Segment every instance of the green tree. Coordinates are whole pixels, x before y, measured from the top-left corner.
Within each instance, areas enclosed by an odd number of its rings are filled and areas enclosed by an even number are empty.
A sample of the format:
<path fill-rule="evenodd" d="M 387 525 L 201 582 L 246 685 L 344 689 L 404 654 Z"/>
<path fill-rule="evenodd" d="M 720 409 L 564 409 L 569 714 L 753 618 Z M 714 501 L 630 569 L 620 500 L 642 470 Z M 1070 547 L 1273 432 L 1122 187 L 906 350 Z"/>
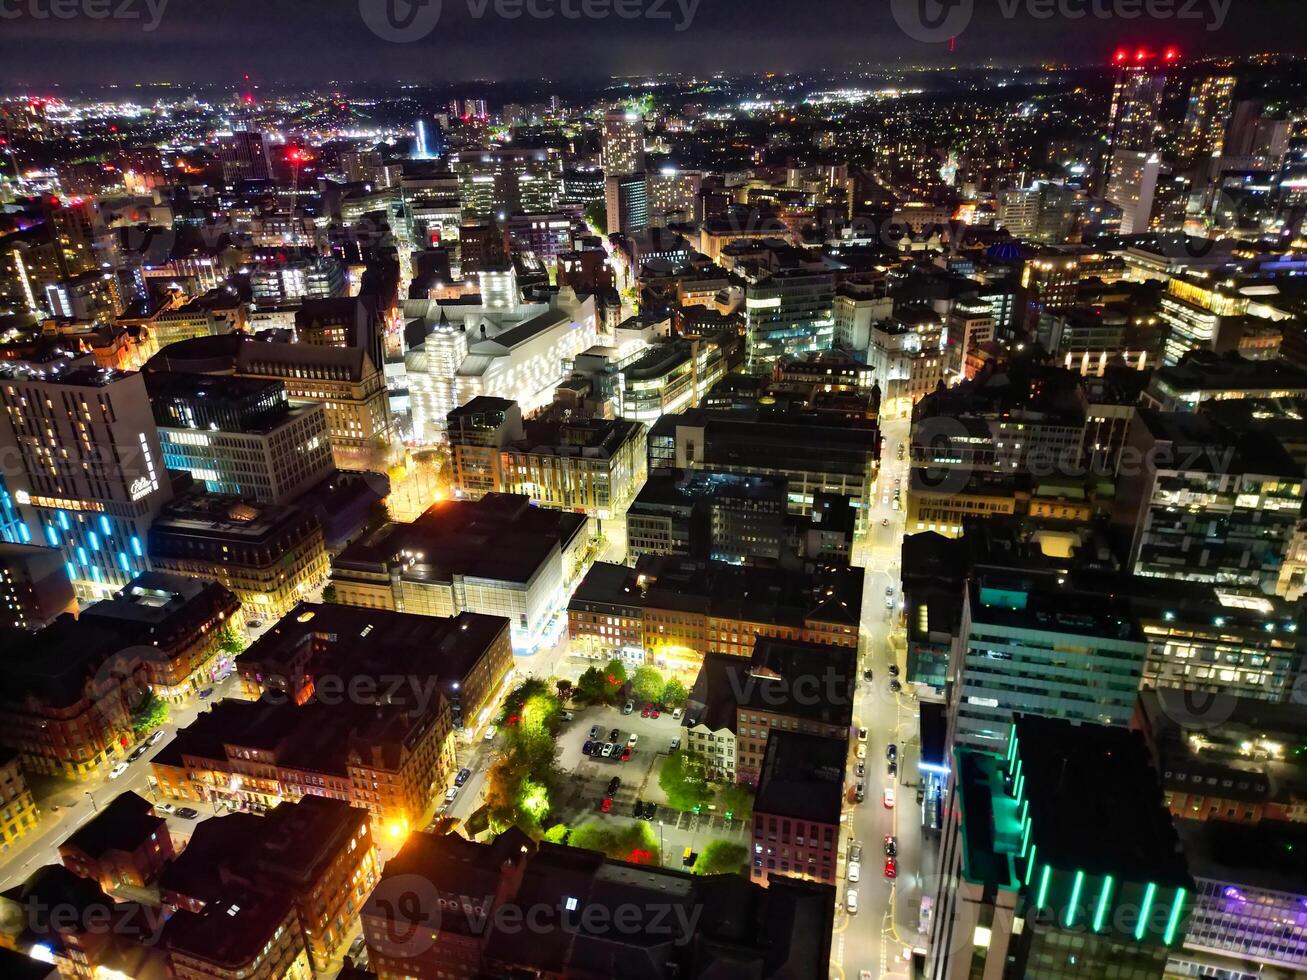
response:
<path fill-rule="evenodd" d="M 542 840 L 550 843 L 561 844 L 566 844 L 569 836 L 569 827 L 564 823 L 558 823 L 546 829 L 542 835 Z"/>
<path fill-rule="evenodd" d="M 577 682 L 576 689 L 580 697 L 591 703 L 600 703 L 606 700 L 604 673 L 596 667 L 592 666 L 583 671 Z"/>
<path fill-rule="evenodd" d="M 132 712 L 131 720 L 133 732 L 140 739 L 169 720 L 169 705 L 150 690 L 135 707 Z"/>
<path fill-rule="evenodd" d="M 323 603 L 328 604 L 333 604 L 337 602 L 337 591 L 334 583 L 329 583 L 324 586 L 321 594 Z"/>
<path fill-rule="evenodd" d="M 636 669 L 631 678 L 631 687 L 632 695 L 636 700 L 644 702 L 654 702 L 660 699 L 665 686 L 662 676 L 653 666 L 643 665 Z"/>
<path fill-rule="evenodd" d="M 660 860 L 657 836 L 649 825 L 642 821 L 617 825 L 590 820 L 573 828 L 568 837 L 569 846 L 598 851 L 612 859 L 643 864 L 658 864 Z"/>
<path fill-rule="evenodd" d="M 219 633 L 218 644 L 221 651 L 231 656 L 238 656 L 246 647 L 245 639 L 231 623 L 224 623 Z"/>
<path fill-rule="evenodd" d="M 691 869 L 693 874 L 702 875 L 731 873 L 744 874 L 747 865 L 748 849 L 743 845 L 721 840 L 712 840 L 703 847 Z"/>
<path fill-rule="evenodd" d="M 607 214 L 605 202 L 595 201 L 588 205 L 585 210 L 585 215 L 588 222 L 595 229 L 599 235 L 606 235 L 607 223 Z"/>
<path fill-rule="evenodd" d="M 732 819 L 736 822 L 747 819 L 752 811 L 754 796 L 752 792 L 747 788 L 734 783 L 729 783 L 719 788 L 715 802 L 719 811 L 724 813 L 728 811 L 732 813 Z"/>
<path fill-rule="evenodd" d="M 688 698 L 688 692 L 684 684 L 676 676 L 668 679 L 663 686 L 660 698 L 662 704 L 669 708 L 684 708 Z"/>
<path fill-rule="evenodd" d="M 571 681 L 566 679 L 560 679 L 555 682 L 558 698 L 563 702 L 571 701 L 573 694 L 573 685 Z"/>
<path fill-rule="evenodd" d="M 691 753 L 681 750 L 670 752 L 659 771 L 659 786 L 667 796 L 669 805 L 675 809 L 690 810 L 697 804 L 705 803 L 711 795 L 703 771 L 702 763 Z"/>
<path fill-rule="evenodd" d="M 610 703 L 615 699 L 625 684 L 627 679 L 626 668 L 620 660 L 614 659 L 609 662 L 604 669 L 604 683 L 605 699 Z"/>

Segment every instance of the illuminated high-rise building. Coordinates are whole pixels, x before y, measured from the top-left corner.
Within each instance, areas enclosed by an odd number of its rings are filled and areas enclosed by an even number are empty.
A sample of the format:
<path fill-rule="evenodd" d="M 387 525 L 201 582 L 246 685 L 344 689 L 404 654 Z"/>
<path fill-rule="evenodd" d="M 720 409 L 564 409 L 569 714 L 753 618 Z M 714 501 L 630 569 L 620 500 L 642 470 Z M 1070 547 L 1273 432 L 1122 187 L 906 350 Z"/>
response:
<path fill-rule="evenodd" d="M 222 168 L 224 181 L 230 184 L 240 180 L 269 180 L 272 175 L 272 162 L 267 143 L 263 134 L 255 131 L 242 130 L 229 133 L 223 133 L 218 135 L 218 153 Z"/>
<path fill-rule="evenodd" d="M 1166 68 L 1178 60 L 1178 52 L 1168 48 L 1161 56 L 1141 47 L 1133 54 L 1123 49 L 1117 51 L 1114 62 L 1118 72 L 1114 88 L 1108 123 L 1108 142 L 1110 151 L 1128 150 L 1146 153 L 1153 149 L 1158 110 L 1166 84 Z M 1109 159 L 1108 177 L 1114 176 L 1115 160 Z"/>
<path fill-rule="evenodd" d="M 1111 175 L 1105 194 L 1105 198 L 1122 209 L 1120 231 L 1121 235 L 1142 234 L 1148 231 L 1156 193 L 1161 163 L 1159 156 L 1154 153 L 1125 149 L 1116 149 L 1112 153 Z"/>
<path fill-rule="evenodd" d="M 1233 91 L 1237 80 L 1230 76 L 1210 76 L 1196 81 L 1192 88 L 1177 150 L 1182 158 L 1193 160 L 1205 157 L 1217 157 L 1223 153 L 1226 129 L 1231 117 Z"/>
<path fill-rule="evenodd" d="M 616 111 L 605 114 L 603 129 L 602 162 L 605 175 L 610 177 L 643 172 L 645 168 L 644 149 L 644 129 L 642 117 L 634 112 Z"/>
<path fill-rule="evenodd" d="M 70 580 L 81 598 L 104 598 L 150 567 L 142 544 L 152 519 L 172 495 L 146 387 L 140 374 L 94 368 L 36 371 L 13 367 L 0 376 L 0 444 L 17 447 L 16 466 L 5 476 L 34 543 L 47 544 L 62 551 Z"/>

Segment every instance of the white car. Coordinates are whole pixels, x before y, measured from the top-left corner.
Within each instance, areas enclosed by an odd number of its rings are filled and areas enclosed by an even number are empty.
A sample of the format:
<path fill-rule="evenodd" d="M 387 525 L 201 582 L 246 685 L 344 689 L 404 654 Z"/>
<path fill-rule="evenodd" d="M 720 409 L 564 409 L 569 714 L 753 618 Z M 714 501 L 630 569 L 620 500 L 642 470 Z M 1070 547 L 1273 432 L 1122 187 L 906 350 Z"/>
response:
<path fill-rule="evenodd" d="M 452 786 L 447 791 L 445 798 L 446 803 L 452 803 L 459 793 L 460 787 L 456 786 Z"/>
<path fill-rule="evenodd" d="M 856 889 L 850 888 L 846 892 L 846 908 L 849 914 L 856 914 L 858 907 L 858 895 Z"/>
<path fill-rule="evenodd" d="M 850 861 L 847 867 L 846 875 L 847 879 L 850 883 L 855 883 L 859 881 L 860 873 L 860 863 L 857 861 Z"/>
<path fill-rule="evenodd" d="M 487 728 L 484 738 L 484 741 L 489 742 L 493 741 L 497 733 L 497 729 L 493 724 Z"/>
<path fill-rule="evenodd" d="M 128 771 L 128 765 L 125 763 L 118 763 L 110 770 L 109 777 L 111 779 L 116 779 Z"/>
<path fill-rule="evenodd" d="M 160 801 L 162 802 L 155 803 L 153 808 L 157 814 L 171 814 L 175 813 L 176 807 L 169 803 Z"/>
<path fill-rule="evenodd" d="M 152 745 L 158 743 L 166 734 L 163 729 L 157 729 L 148 737 L 148 743 Z"/>
<path fill-rule="evenodd" d="M 865 743 L 860 743 L 857 747 L 856 752 L 856 756 L 859 761 L 865 760 L 867 752 Z"/>
<path fill-rule="evenodd" d="M 883 794 L 883 804 L 885 808 L 893 808 L 895 804 L 895 793 L 892 787 L 885 787 Z"/>
<path fill-rule="evenodd" d="M 636 746 L 638 739 L 638 734 L 632 733 L 629 737 L 627 744 L 628 746 L 633 748 Z"/>

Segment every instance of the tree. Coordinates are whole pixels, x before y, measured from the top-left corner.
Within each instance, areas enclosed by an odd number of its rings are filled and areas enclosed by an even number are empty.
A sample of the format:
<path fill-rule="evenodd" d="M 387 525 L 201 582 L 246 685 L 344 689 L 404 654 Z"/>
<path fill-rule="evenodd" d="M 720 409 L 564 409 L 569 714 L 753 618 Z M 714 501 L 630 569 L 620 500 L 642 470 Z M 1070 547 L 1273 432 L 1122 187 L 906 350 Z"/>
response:
<path fill-rule="evenodd" d="M 546 829 L 542 835 L 542 840 L 548 842 L 558 844 L 566 844 L 570 833 L 569 827 L 564 823 L 558 823 Z"/>
<path fill-rule="evenodd" d="M 573 685 L 571 681 L 566 679 L 559 679 L 555 684 L 560 701 L 570 701 L 572 697 Z"/>
<path fill-rule="evenodd" d="M 611 703 L 626 683 L 627 675 L 625 666 L 620 660 L 614 659 L 609 662 L 604 670 L 604 680 L 605 700 Z"/>
<path fill-rule="evenodd" d="M 675 809 L 688 810 L 707 801 L 710 794 L 702 766 L 691 753 L 681 750 L 670 752 L 659 771 L 659 786 L 667 796 L 669 805 Z"/>
<path fill-rule="evenodd" d="M 691 870 L 693 874 L 702 875 L 732 873 L 744 874 L 748 857 L 748 849 L 743 845 L 721 840 L 712 840 L 707 843 L 700 852 Z"/>
<path fill-rule="evenodd" d="M 592 703 L 600 703 L 606 700 L 605 680 L 603 672 L 592 666 L 583 671 L 577 681 L 577 692 L 585 700 Z"/>
<path fill-rule="evenodd" d="M 332 604 L 337 602 L 337 591 L 334 583 L 329 583 L 322 589 L 322 602 L 328 604 Z"/>
<path fill-rule="evenodd" d="M 749 789 L 732 782 L 719 788 L 716 800 L 717 808 L 724 813 L 728 811 L 732 813 L 732 819 L 737 822 L 748 818 L 752 811 L 754 796 Z"/>
<path fill-rule="evenodd" d="M 665 685 L 661 675 L 653 666 L 643 665 L 636 669 L 631 678 L 631 690 L 634 698 L 643 702 L 652 702 L 660 700 Z"/>
<path fill-rule="evenodd" d="M 169 705 L 161 699 L 150 690 L 132 712 L 132 723 L 133 733 L 139 738 L 143 737 L 166 722 L 169 717 Z"/>
<path fill-rule="evenodd" d="M 231 656 L 237 656 L 245 649 L 246 645 L 244 639 L 231 623 L 224 623 L 219 633 L 218 644 L 221 651 Z"/>
<path fill-rule="evenodd" d="M 684 684 L 676 676 L 668 679 L 663 686 L 660 698 L 662 704 L 669 708 L 684 708 L 688 698 L 688 692 Z"/>
<path fill-rule="evenodd" d="M 608 825 L 592 819 L 572 829 L 568 837 L 568 846 L 598 851 L 612 859 L 643 864 L 660 864 L 660 857 L 657 837 L 650 825 L 642 821 L 618 825 Z"/>

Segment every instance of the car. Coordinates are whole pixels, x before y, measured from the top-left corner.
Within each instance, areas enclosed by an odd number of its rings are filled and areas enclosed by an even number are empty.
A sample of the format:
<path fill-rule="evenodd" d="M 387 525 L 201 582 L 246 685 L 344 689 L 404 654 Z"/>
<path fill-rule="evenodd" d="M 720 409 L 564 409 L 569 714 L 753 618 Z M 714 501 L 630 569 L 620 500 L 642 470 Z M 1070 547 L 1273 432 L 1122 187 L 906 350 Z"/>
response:
<path fill-rule="evenodd" d="M 143 756 L 150 747 L 148 743 L 142 743 L 132 750 L 128 757 L 129 762 L 137 760 Z"/>
<path fill-rule="evenodd" d="M 856 756 L 859 761 L 864 760 L 866 756 L 866 744 L 858 744 L 856 751 Z"/>
<path fill-rule="evenodd" d="M 887 764 L 887 775 L 894 778 L 897 774 L 897 763 L 892 761 Z"/>
<path fill-rule="evenodd" d="M 651 710 L 650 717 L 651 719 L 655 719 L 659 718 L 662 710 L 658 705 L 654 705 Z"/>
<path fill-rule="evenodd" d="M 206 700 L 212 696 L 213 692 L 213 688 L 209 687 L 201 690 L 198 695 L 200 700 Z"/>
<path fill-rule="evenodd" d="M 897 853 L 897 840 L 895 836 L 891 835 L 886 835 L 884 839 L 884 845 L 885 855 L 889 857 L 894 857 Z"/>
<path fill-rule="evenodd" d="M 864 680 L 869 681 L 873 680 L 873 670 L 869 668 L 863 671 L 863 676 Z"/>
<path fill-rule="evenodd" d="M 897 693 L 902 690 L 902 684 L 896 679 L 892 679 L 889 683 L 889 688 L 891 692 Z"/>
<path fill-rule="evenodd" d="M 856 914 L 858 907 L 858 895 L 856 889 L 850 888 L 846 892 L 846 908 L 849 914 Z"/>
<path fill-rule="evenodd" d="M 456 785 L 450 787 L 447 791 L 445 798 L 445 803 L 452 803 L 458 795 L 460 787 Z"/>
<path fill-rule="evenodd" d="M 647 703 L 643 705 L 641 712 L 641 716 L 645 718 L 649 718 L 653 710 L 652 704 Z"/>
<path fill-rule="evenodd" d="M 601 802 L 600 807 L 601 812 L 606 813 L 610 813 L 612 809 L 613 801 L 611 797 L 604 797 Z"/>
<path fill-rule="evenodd" d="M 634 710 L 634 705 L 633 701 L 627 700 L 624 705 L 622 711 L 622 715 L 630 715 Z"/>
<path fill-rule="evenodd" d="M 895 604 L 895 598 L 891 595 L 886 598 L 886 608 L 893 611 Z"/>
<path fill-rule="evenodd" d="M 672 715 L 673 719 L 679 720 L 682 716 L 683 708 L 678 707 L 673 710 Z"/>
<path fill-rule="evenodd" d="M 612 756 L 615 746 L 613 742 L 606 742 L 600 751 L 601 758 L 609 758 Z"/>
<path fill-rule="evenodd" d="M 885 877 L 893 879 L 897 877 L 897 865 L 896 858 L 892 857 L 888 857 L 885 862 L 884 869 Z"/>
<path fill-rule="evenodd" d="M 893 808 L 895 804 L 895 794 L 894 789 L 890 787 L 885 787 L 883 794 L 883 804 L 886 809 Z"/>
<path fill-rule="evenodd" d="M 582 747 L 582 753 L 587 756 L 591 755 L 594 745 L 594 741 L 586 740 Z"/>
<path fill-rule="evenodd" d="M 350 962 L 352 962 L 357 968 L 365 964 L 360 962 L 360 958 L 364 956 L 366 949 L 366 942 L 364 936 L 360 935 L 350 945 L 347 956 Z"/>
<path fill-rule="evenodd" d="M 889 522 L 887 518 L 883 519 L 882 520 L 882 527 L 884 527 L 888 526 Z"/>
<path fill-rule="evenodd" d="M 864 727 L 858 729 L 857 736 L 857 741 L 861 743 L 866 743 L 868 738 L 868 730 Z"/>
<path fill-rule="evenodd" d="M 622 749 L 621 757 L 621 761 L 625 762 L 630 760 L 632 753 L 632 747 L 628 745 Z"/>
<path fill-rule="evenodd" d="M 614 776 L 609 781 L 607 789 L 607 793 L 610 797 L 617 792 L 621 785 L 621 780 L 619 776 Z"/>
<path fill-rule="evenodd" d="M 654 820 L 657 812 L 657 805 L 651 801 L 647 801 L 644 806 L 644 812 L 643 819 L 650 821 Z"/>
<path fill-rule="evenodd" d="M 154 809 L 157 814 L 172 814 L 176 812 L 176 807 L 169 803 L 162 801 L 154 804 Z"/>
<path fill-rule="evenodd" d="M 889 743 L 886 750 L 886 758 L 890 761 L 897 761 L 898 748 L 896 743 Z"/>
<path fill-rule="evenodd" d="M 588 738 L 593 741 L 598 739 L 601 731 L 600 726 L 596 724 L 592 726 L 589 732 Z"/>
<path fill-rule="evenodd" d="M 860 863 L 862 855 L 862 847 L 861 843 L 857 841 L 853 841 L 850 846 L 849 855 L 849 860 L 852 862 L 858 862 Z"/>
<path fill-rule="evenodd" d="M 861 781 L 857 781 L 855 788 L 855 798 L 858 803 L 865 802 L 865 784 Z"/>
<path fill-rule="evenodd" d="M 463 767 L 456 776 L 455 783 L 456 786 L 460 787 L 465 784 L 470 777 L 471 771 L 469 768 Z"/>
<path fill-rule="evenodd" d="M 855 772 L 858 778 L 860 779 L 865 777 L 865 772 L 866 768 L 865 764 L 865 760 L 860 760 L 856 763 Z"/>
<path fill-rule="evenodd" d="M 634 748 L 638 741 L 638 736 L 636 733 L 632 733 L 629 737 L 627 741 L 628 746 Z"/>
<path fill-rule="evenodd" d="M 860 862 L 851 860 L 847 866 L 846 873 L 847 880 L 852 883 L 858 882 L 860 875 Z"/>
<path fill-rule="evenodd" d="M 252 619 L 247 621 L 247 627 L 251 629 L 256 629 L 260 628 L 264 625 L 262 621 L 257 619 Z"/>
<path fill-rule="evenodd" d="M 895 592 L 894 586 L 892 585 L 886 587 L 886 596 L 891 598 L 894 596 Z"/>
<path fill-rule="evenodd" d="M 189 820 L 193 820 L 199 815 L 198 811 L 190 807 L 181 807 L 176 810 L 176 816 Z"/>
<path fill-rule="evenodd" d="M 493 741 L 497 733 L 496 725 L 489 725 L 484 736 L 484 741 L 489 742 Z"/>
<path fill-rule="evenodd" d="M 620 740 L 620 732 L 618 728 L 613 728 L 610 732 L 607 740 L 611 742 L 616 742 Z"/>
<path fill-rule="evenodd" d="M 632 816 L 637 819 L 642 818 L 643 814 L 643 801 L 639 799 L 636 799 L 633 804 L 632 812 Z"/>
<path fill-rule="evenodd" d="M 147 740 L 149 744 L 153 745 L 156 744 L 164 738 L 166 733 L 163 729 L 157 729 L 151 733 Z"/>
<path fill-rule="evenodd" d="M 900 669 L 897 664 L 889 664 L 888 671 L 891 677 L 896 677 L 900 676 Z"/>
<path fill-rule="evenodd" d="M 676 736 L 671 741 L 669 751 L 676 751 L 680 749 L 681 745 L 681 736 Z"/>
<path fill-rule="evenodd" d="M 117 779 L 129 769 L 127 763 L 118 763 L 109 771 L 109 779 Z"/>

